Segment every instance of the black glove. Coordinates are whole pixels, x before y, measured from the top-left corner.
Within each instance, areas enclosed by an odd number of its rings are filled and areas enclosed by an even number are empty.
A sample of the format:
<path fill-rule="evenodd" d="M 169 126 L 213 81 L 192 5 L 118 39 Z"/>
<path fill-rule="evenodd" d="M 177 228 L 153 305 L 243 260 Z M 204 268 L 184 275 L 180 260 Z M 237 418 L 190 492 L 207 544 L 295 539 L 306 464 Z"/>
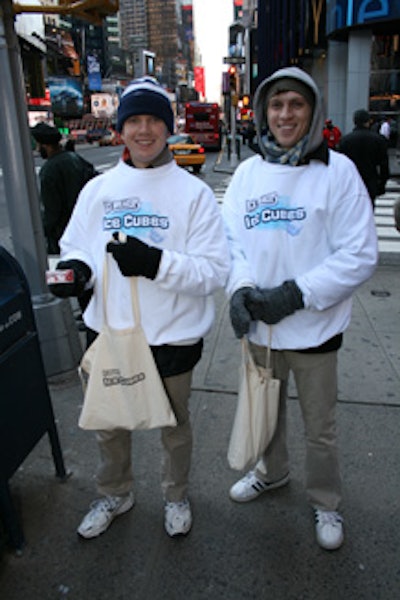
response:
<path fill-rule="evenodd" d="M 235 291 L 230 300 L 230 318 L 234 332 L 237 338 L 241 338 L 248 333 L 252 318 L 250 313 L 246 306 L 246 300 L 248 293 L 254 289 L 250 287 L 243 287 Z"/>
<path fill-rule="evenodd" d="M 124 276 L 143 276 L 153 280 L 157 274 L 162 254 L 162 250 L 148 245 L 135 237 L 127 236 L 126 242 L 122 243 L 118 241 L 118 231 L 113 234 L 114 241 L 108 243 L 106 250 L 112 254 L 118 265 L 121 272 Z"/>
<path fill-rule="evenodd" d="M 79 296 L 84 292 L 86 284 L 91 279 L 92 272 L 89 266 L 80 260 L 70 259 L 72 260 L 59 261 L 56 268 L 60 270 L 71 269 L 74 271 L 74 281 L 70 283 L 63 283 L 49 284 L 48 287 L 52 294 L 58 297 L 63 298 Z"/>
<path fill-rule="evenodd" d="M 301 291 L 298 287 L 294 280 L 286 281 L 280 286 L 269 289 L 251 289 L 246 296 L 246 306 L 251 314 L 253 320 L 259 320 L 271 325 L 277 323 L 287 316 L 304 307 L 304 304 Z"/>

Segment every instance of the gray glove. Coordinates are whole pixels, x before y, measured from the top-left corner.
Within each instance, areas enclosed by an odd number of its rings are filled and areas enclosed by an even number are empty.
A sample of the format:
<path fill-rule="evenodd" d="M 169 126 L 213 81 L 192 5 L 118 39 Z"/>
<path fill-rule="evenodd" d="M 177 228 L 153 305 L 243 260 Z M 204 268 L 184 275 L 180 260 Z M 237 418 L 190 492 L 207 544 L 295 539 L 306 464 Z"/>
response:
<path fill-rule="evenodd" d="M 230 318 L 234 332 L 237 338 L 241 338 L 248 333 L 252 318 L 250 313 L 246 306 L 246 300 L 248 292 L 254 289 L 250 287 L 243 287 L 235 291 L 230 300 Z"/>
<path fill-rule="evenodd" d="M 296 310 L 304 307 L 304 304 L 301 291 L 293 279 L 285 282 L 280 286 L 269 289 L 262 289 L 258 288 L 249 290 L 246 296 L 246 306 L 250 313 L 253 320 L 259 320 L 271 325 L 277 323 L 287 316 L 293 314 Z"/>

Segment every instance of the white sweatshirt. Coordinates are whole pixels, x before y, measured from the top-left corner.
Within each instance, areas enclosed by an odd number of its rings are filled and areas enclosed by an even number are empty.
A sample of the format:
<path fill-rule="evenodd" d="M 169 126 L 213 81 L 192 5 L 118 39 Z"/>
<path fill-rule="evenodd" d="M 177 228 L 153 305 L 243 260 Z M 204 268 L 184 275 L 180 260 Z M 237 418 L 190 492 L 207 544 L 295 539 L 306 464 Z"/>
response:
<path fill-rule="evenodd" d="M 247 285 L 268 288 L 281 285 L 285 280 L 295 279 L 303 294 L 305 309 L 299 310 L 272 327 L 272 349 L 303 349 L 317 347 L 348 327 L 351 315 L 351 296 L 355 289 L 372 275 L 377 261 L 377 239 L 371 204 L 367 191 L 354 165 L 346 156 L 329 151 L 329 165 L 314 159 L 307 165 L 295 167 L 268 162 L 257 155 L 240 164 L 233 177 L 224 198 L 223 213 L 230 245 L 233 264 L 227 288 L 230 295 L 239 288 Z M 261 322 L 252 322 L 249 338 L 256 344 L 267 345 L 267 326 Z"/>
<path fill-rule="evenodd" d="M 87 264 L 93 272 L 94 294 L 84 314 L 85 325 L 99 332 L 103 321 L 102 276 L 106 246 L 115 231 L 121 231 L 163 251 L 158 273 L 154 281 L 141 277 L 137 278 L 142 325 L 150 345 L 175 344 L 181 345 L 195 343 L 208 332 L 213 322 L 214 310 L 212 294 L 217 288 L 225 285 L 229 270 L 229 253 L 220 212 L 211 189 L 202 181 L 176 165 L 174 161 L 157 168 L 136 169 L 120 161 L 114 168 L 90 181 L 82 190 L 70 221 L 60 242 L 62 260 L 77 259 Z M 133 319 L 129 278 L 122 275 L 115 260 L 108 254 L 108 280 L 107 319 L 112 328 L 123 329 L 133 325 Z"/>

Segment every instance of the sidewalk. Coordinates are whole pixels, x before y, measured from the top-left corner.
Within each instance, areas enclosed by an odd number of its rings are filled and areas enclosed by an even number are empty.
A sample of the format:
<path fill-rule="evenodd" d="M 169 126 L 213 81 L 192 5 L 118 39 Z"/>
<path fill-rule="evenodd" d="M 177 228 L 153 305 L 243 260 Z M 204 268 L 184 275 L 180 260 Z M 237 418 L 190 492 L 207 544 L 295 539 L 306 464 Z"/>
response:
<path fill-rule="evenodd" d="M 344 491 L 345 544 L 333 554 L 320 549 L 315 542 L 313 520 L 304 493 L 304 455 L 303 428 L 294 385 L 290 385 L 289 416 L 290 485 L 243 506 L 229 501 L 228 489 L 240 475 L 229 468 L 226 453 L 236 403 L 237 375 L 240 348 L 229 323 L 229 313 L 223 292 L 216 294 L 216 324 L 205 340 L 204 355 L 195 372 L 191 402 L 194 442 L 191 490 L 194 518 L 193 529 L 185 539 L 170 539 L 164 531 L 160 478 L 160 432 L 134 432 L 132 453 L 135 467 L 136 507 L 116 520 L 106 534 L 88 542 L 77 537 L 76 528 L 96 494 L 93 477 L 97 464 L 97 448 L 93 434 L 79 430 L 77 424 L 82 402 L 82 393 L 76 372 L 50 381 L 50 389 L 66 466 L 72 475 L 63 485 L 56 480 L 48 440 L 43 438 L 11 480 L 11 490 L 22 521 L 27 544 L 20 558 L 3 550 L 0 565 L 0 597 L 5 600 L 237 600 L 268 599 L 297 600 L 397 600 L 400 583 L 399 557 L 400 519 L 398 500 L 400 493 L 399 465 L 400 365 L 400 265 L 380 266 L 370 280 L 355 295 L 353 319 L 339 354 L 339 393 L 338 418 Z"/>

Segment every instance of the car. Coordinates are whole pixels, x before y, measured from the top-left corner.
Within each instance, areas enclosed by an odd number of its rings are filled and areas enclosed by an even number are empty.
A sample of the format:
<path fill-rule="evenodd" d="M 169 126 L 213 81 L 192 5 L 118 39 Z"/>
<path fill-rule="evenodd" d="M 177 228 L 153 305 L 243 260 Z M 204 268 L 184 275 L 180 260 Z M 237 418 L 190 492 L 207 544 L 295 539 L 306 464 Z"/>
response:
<path fill-rule="evenodd" d="M 111 145 L 112 146 L 120 145 L 124 144 L 119 133 L 113 130 L 107 130 L 103 136 L 98 141 L 99 146 L 107 146 Z"/>
<path fill-rule="evenodd" d="M 205 163 L 206 157 L 204 147 L 200 144 L 195 143 L 191 137 L 187 134 L 177 134 L 169 137 L 167 141 L 170 149 L 173 154 L 175 160 L 178 165 L 184 167 L 191 167 L 194 173 L 199 173 L 203 164 Z"/>
<path fill-rule="evenodd" d="M 106 128 L 102 128 L 94 127 L 95 128 L 88 129 L 86 133 L 86 141 L 89 143 L 97 142 L 106 134 L 108 130 Z"/>

